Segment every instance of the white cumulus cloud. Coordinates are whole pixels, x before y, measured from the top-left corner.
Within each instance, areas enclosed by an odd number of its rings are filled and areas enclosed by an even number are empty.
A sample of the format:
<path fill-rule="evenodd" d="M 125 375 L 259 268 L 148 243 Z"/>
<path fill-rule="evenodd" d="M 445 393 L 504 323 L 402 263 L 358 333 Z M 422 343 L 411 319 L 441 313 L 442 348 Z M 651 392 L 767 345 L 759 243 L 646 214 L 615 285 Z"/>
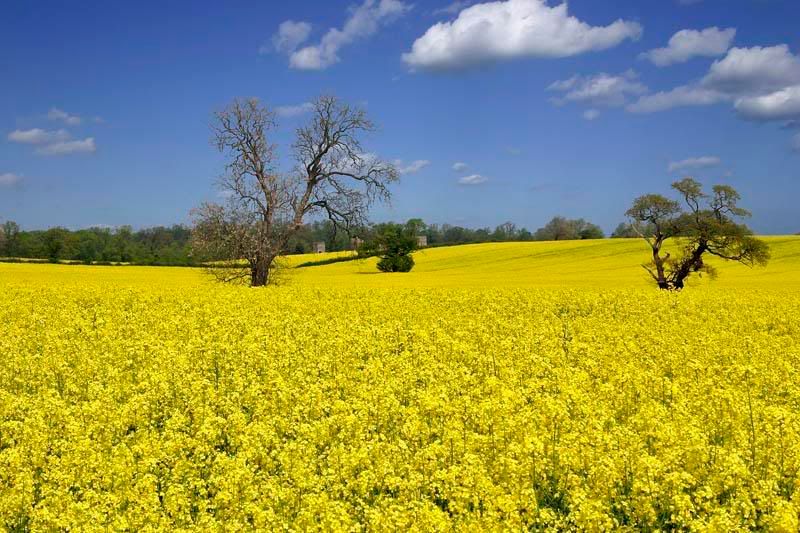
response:
<path fill-rule="evenodd" d="M 535 57 L 556 58 L 573 56 L 587 52 L 607 49 L 615 46 L 627 39 L 638 39 L 642 33 L 642 27 L 637 23 L 620 19 L 606 26 L 592 26 L 569 14 L 566 2 L 551 7 L 545 0 L 507 0 L 481 3 L 463 9 L 455 20 L 435 24 L 414 42 L 410 52 L 403 54 L 402 59 L 411 69 L 445 70 L 461 69 L 521 57 Z"/>
<path fill-rule="evenodd" d="M 658 48 L 642 54 L 641 57 L 647 59 L 656 65 L 661 67 L 685 62 L 694 57 L 710 57 L 721 56 L 729 50 L 736 35 L 736 28 L 721 29 L 717 27 L 711 27 L 703 30 L 692 30 L 688 29 L 682 30 L 673 35 L 669 41 L 668 46 L 663 48 Z"/>
<path fill-rule="evenodd" d="M 732 48 L 725 57 L 714 62 L 705 77 L 691 84 L 679 86 L 671 90 L 644 95 L 636 102 L 627 107 L 629 111 L 639 113 L 658 112 L 677 107 L 710 105 L 722 102 L 732 102 L 740 113 L 747 118 L 759 118 L 767 121 L 773 109 L 780 108 L 781 112 L 774 111 L 776 120 L 786 118 L 785 112 L 792 107 L 795 94 L 792 87 L 800 84 L 800 57 L 793 55 L 786 44 L 770 47 Z"/>
<path fill-rule="evenodd" d="M 731 94 L 755 94 L 776 91 L 791 85 L 800 84 L 800 57 L 792 54 L 787 45 L 769 47 L 732 48 L 724 58 L 714 62 L 706 75 L 701 82 L 702 86 Z"/>
<path fill-rule="evenodd" d="M 82 120 L 80 116 L 70 114 L 64 111 L 54 107 L 49 110 L 47 115 L 48 119 L 56 121 L 61 121 L 68 125 L 73 126 L 80 125 Z"/>
<path fill-rule="evenodd" d="M 714 167 L 721 164 L 721 158 L 714 156 L 702 156 L 685 159 L 680 161 L 671 162 L 668 167 L 668 171 L 671 173 L 693 169 L 698 169 Z"/>
<path fill-rule="evenodd" d="M 41 155 L 52 156 L 66 155 L 80 153 L 93 153 L 96 151 L 96 147 L 94 138 L 90 137 L 83 140 L 78 140 L 58 142 L 41 147 L 36 152 Z"/>
<path fill-rule="evenodd" d="M 795 85 L 775 92 L 760 96 L 739 98 L 733 106 L 741 116 L 748 119 L 763 121 L 800 119 L 800 85 Z"/>
<path fill-rule="evenodd" d="M 302 70 L 323 70 L 340 61 L 339 52 L 341 48 L 356 41 L 370 36 L 378 32 L 382 24 L 386 24 L 409 11 L 412 6 L 400 0 L 365 0 L 362 4 L 350 10 L 349 15 L 342 29 L 332 28 L 325 33 L 319 44 L 288 50 L 290 67 Z M 308 35 L 294 29 L 298 37 L 302 36 L 304 42 Z M 298 39 L 289 42 L 294 44 Z"/>
<path fill-rule="evenodd" d="M 488 178 L 479 174 L 474 174 L 467 176 L 463 177 L 458 180 L 458 183 L 462 185 L 479 185 L 487 182 Z"/>
<path fill-rule="evenodd" d="M 17 184 L 21 180 L 21 176 L 17 175 L 13 173 L 4 173 L 0 175 L 0 186 L 11 186 Z"/>
<path fill-rule="evenodd" d="M 467 163 L 461 162 L 457 162 L 452 165 L 452 169 L 457 172 L 462 172 L 466 170 L 469 166 Z"/>
<path fill-rule="evenodd" d="M 8 140 L 17 143 L 39 145 L 43 144 L 68 140 L 70 137 L 69 133 L 63 129 L 51 131 L 38 128 L 33 128 L 28 130 L 15 130 L 8 134 Z"/>

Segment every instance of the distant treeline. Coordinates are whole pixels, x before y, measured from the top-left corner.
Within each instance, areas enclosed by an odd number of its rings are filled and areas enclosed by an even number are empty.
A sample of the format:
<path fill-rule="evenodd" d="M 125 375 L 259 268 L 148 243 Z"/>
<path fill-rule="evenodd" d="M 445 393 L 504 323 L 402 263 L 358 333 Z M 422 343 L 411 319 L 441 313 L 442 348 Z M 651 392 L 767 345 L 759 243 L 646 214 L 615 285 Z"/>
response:
<path fill-rule="evenodd" d="M 116 228 L 92 228 L 72 231 L 61 227 L 56 227 L 45 230 L 22 231 L 16 223 L 10 221 L 4 223 L 0 232 L 0 257 L 13 258 L 39 259 L 53 261 L 78 261 L 89 264 L 96 263 L 131 263 L 147 265 L 188 265 L 193 264 L 190 245 L 191 229 L 181 225 L 149 228 L 135 231 L 130 226 L 123 226 Z"/>
<path fill-rule="evenodd" d="M 450 225 L 426 224 L 422 219 L 412 219 L 406 222 L 405 226 L 411 229 L 414 234 L 427 237 L 427 246 L 434 246 L 479 243 L 494 242 L 543 241 L 605 239 L 604 231 L 597 225 L 582 219 L 573 219 L 557 216 L 533 233 L 508 221 L 492 229 L 488 227 L 476 229 Z M 611 238 L 630 238 L 639 236 L 629 223 L 620 223 L 612 234 Z M 386 224 L 375 224 L 366 229 L 361 237 L 368 240 Z"/>
<path fill-rule="evenodd" d="M 23 231 L 14 221 L 6 221 L 0 228 L 0 258 L 37 259 L 51 261 L 76 261 L 88 264 L 127 263 L 146 265 L 190 265 L 202 263 L 206 258 L 192 256 L 191 228 L 181 225 L 134 230 L 129 226 L 75 230 L 58 227 L 42 230 Z M 473 229 L 447 224 L 427 224 L 420 219 L 411 219 L 405 223 L 417 236 L 426 236 L 428 246 L 436 246 L 492 242 L 604 239 L 604 234 L 600 227 L 584 220 L 555 217 L 544 226 L 533 232 L 509 222 L 490 228 Z M 323 242 L 328 252 L 354 249 L 353 238 L 342 231 L 337 231 L 329 221 L 317 221 L 304 226 L 289 243 L 285 252 L 289 254 L 313 253 L 315 243 Z M 359 239 L 369 240 L 383 225 L 375 224 L 355 232 Z M 635 233 L 627 224 L 620 224 L 611 237 L 634 237 Z"/>
<path fill-rule="evenodd" d="M 598 239 L 605 238 L 601 227 L 581 219 L 569 219 L 562 217 L 555 217 L 543 227 L 533 232 L 509 222 L 497 226 L 493 229 L 488 227 L 475 229 L 447 224 L 426 224 L 422 219 L 411 219 L 405 223 L 416 235 L 425 236 L 429 246 L 493 242 L 540 241 L 561 240 Z M 380 229 L 381 223 L 366 229 L 364 238 L 368 241 L 373 232 Z"/>

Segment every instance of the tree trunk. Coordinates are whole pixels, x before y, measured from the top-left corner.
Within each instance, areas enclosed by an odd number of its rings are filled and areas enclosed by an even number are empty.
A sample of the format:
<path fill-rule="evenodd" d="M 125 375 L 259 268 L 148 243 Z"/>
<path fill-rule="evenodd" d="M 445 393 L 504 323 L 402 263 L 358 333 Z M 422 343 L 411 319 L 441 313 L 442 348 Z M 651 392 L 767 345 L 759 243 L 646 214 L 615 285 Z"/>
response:
<path fill-rule="evenodd" d="M 668 280 L 666 278 L 663 260 L 659 257 L 655 262 L 656 269 L 657 275 L 657 281 L 658 287 L 663 290 L 667 290 L 670 288 Z"/>
<path fill-rule="evenodd" d="M 667 258 L 663 258 L 660 256 L 661 244 L 658 243 L 652 246 L 653 254 L 653 262 L 656 269 L 656 281 L 660 289 L 667 290 L 670 288 L 669 283 L 666 277 L 664 265 L 665 261 L 669 256 L 667 253 Z"/>
<path fill-rule="evenodd" d="M 252 261 L 250 266 L 251 270 L 251 287 L 261 287 L 266 286 L 269 282 L 269 277 L 272 260 L 264 257 L 259 257 L 254 261 Z"/>
<path fill-rule="evenodd" d="M 706 245 L 701 243 L 692 253 L 689 258 L 685 259 L 680 266 L 680 267 L 674 274 L 672 282 L 672 288 L 679 291 L 685 287 L 685 280 L 690 276 L 692 272 L 698 272 L 703 266 L 703 262 L 702 257 L 707 249 Z"/>

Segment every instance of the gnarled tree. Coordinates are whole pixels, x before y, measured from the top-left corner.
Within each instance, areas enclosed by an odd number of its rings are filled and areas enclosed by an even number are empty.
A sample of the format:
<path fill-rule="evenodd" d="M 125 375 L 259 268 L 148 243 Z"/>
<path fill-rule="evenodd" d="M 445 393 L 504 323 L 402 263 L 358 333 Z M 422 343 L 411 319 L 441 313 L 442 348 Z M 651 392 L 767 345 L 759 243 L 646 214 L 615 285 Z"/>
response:
<path fill-rule="evenodd" d="M 763 241 L 756 238 L 748 227 L 736 220 L 751 216 L 748 211 L 738 206 L 740 195 L 731 186 L 719 185 L 714 186 L 710 195 L 703 192 L 701 184 L 691 178 L 685 178 L 672 184 L 672 188 L 679 193 L 682 203 L 657 194 L 649 194 L 637 198 L 626 214 L 631 221 L 631 226 L 646 240 L 652 251 L 652 260 L 643 266 L 662 290 L 679 290 L 684 288 L 686 280 L 694 273 L 705 273 L 715 277 L 715 269 L 704 261 L 705 254 L 751 266 L 766 265 L 770 256 L 768 245 Z M 664 251 L 664 244 L 671 238 L 679 238 L 683 246 L 681 253 L 677 258 Z"/>
<path fill-rule="evenodd" d="M 369 207 L 376 201 L 387 201 L 391 197 L 387 186 L 398 179 L 395 167 L 363 152 L 361 141 L 363 135 L 375 129 L 363 110 L 349 106 L 329 95 L 315 100 L 309 124 L 297 130 L 293 147 L 295 168 L 284 174 L 278 168 L 275 147 L 267 137 L 276 126 L 274 115 L 255 100 L 236 100 L 225 109 L 215 114 L 216 122 L 213 128 L 215 145 L 228 159 L 225 172 L 219 180 L 220 194 L 228 199 L 224 204 L 206 203 L 194 210 L 193 248 L 198 255 L 215 260 L 219 268 L 211 269 L 223 282 L 247 277 L 252 287 L 267 285 L 277 257 L 284 252 L 290 238 L 302 227 L 304 220 L 316 216 L 325 216 L 338 228 L 348 232 L 365 224 Z"/>

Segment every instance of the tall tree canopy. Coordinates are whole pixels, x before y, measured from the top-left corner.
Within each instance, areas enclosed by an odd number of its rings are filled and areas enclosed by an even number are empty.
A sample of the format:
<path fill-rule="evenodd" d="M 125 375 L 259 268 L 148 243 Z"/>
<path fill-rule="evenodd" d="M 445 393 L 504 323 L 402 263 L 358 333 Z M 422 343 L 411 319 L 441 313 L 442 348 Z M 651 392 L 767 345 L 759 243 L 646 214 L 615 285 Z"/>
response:
<path fill-rule="evenodd" d="M 701 184 L 692 178 L 686 178 L 672 184 L 672 188 L 679 194 L 681 202 L 656 194 L 648 194 L 637 198 L 626 214 L 631 221 L 632 226 L 651 248 L 652 260 L 644 266 L 661 289 L 679 290 L 684 288 L 686 279 L 694 273 L 706 273 L 713 276 L 717 273 L 703 258 L 706 253 L 726 260 L 735 261 L 749 266 L 766 265 L 770 257 L 768 245 L 755 237 L 750 229 L 737 220 L 751 216 L 749 211 L 738 206 L 740 195 L 734 188 L 726 185 L 714 185 L 711 194 L 704 193 Z M 677 257 L 663 250 L 667 240 L 679 237 L 683 248 Z"/>

